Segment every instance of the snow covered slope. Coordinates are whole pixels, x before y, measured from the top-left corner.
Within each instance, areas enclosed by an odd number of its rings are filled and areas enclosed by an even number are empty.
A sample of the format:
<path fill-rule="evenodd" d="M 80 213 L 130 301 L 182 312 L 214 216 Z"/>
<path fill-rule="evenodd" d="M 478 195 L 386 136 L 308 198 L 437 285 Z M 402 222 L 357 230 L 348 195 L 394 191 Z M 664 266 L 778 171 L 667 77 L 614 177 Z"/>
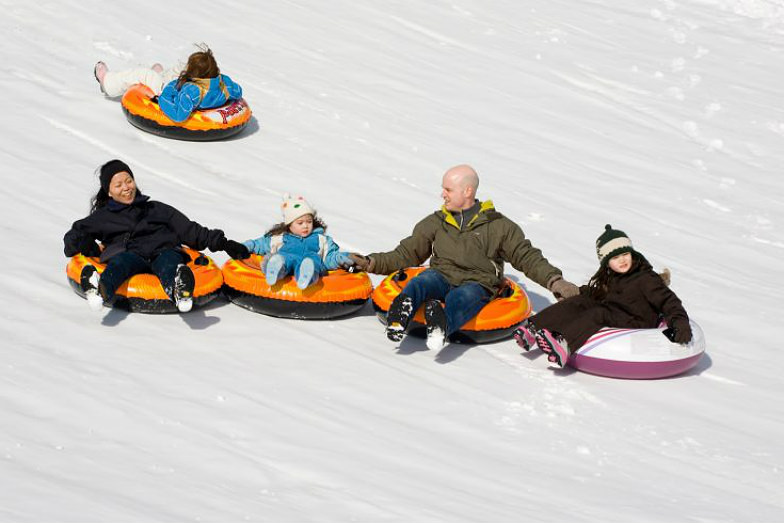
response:
<path fill-rule="evenodd" d="M 784 456 L 780 333 L 784 215 L 781 167 L 784 163 L 784 3 L 780 0 L 534 0 L 206 2 L 0 1 L 3 58 L 0 223 L 5 251 L 0 312 L 0 522 L 306 521 L 774 521 L 781 518 Z M 342 247 L 363 252 L 391 249 L 427 213 L 439 207 L 440 177 L 452 164 L 471 163 L 481 174 L 480 196 L 520 223 L 533 242 L 574 282 L 584 283 L 597 267 L 592 244 L 607 222 L 627 232 L 656 267 L 673 269 L 673 287 L 707 335 L 709 353 L 695 371 L 676 379 L 633 382 L 549 369 L 540 354 L 522 354 L 513 341 L 480 346 L 449 346 L 435 355 L 419 340 L 389 343 L 369 306 L 356 316 L 329 322 L 288 321 L 262 316 L 223 302 L 184 316 L 94 315 L 66 284 L 61 236 L 86 211 L 97 185 L 94 168 L 114 156 L 129 162 L 143 191 L 240 240 L 255 237 L 277 220 L 281 194 L 301 191 L 317 208 Z M 99 58 L 113 68 L 183 61 L 202 40 L 211 46 L 223 71 L 241 84 L 258 120 L 248 132 L 231 141 L 205 144 L 170 141 L 140 132 L 125 121 L 118 101 L 102 98 L 91 72 Z M 553 300 L 549 293 L 510 268 L 540 309 Z"/>

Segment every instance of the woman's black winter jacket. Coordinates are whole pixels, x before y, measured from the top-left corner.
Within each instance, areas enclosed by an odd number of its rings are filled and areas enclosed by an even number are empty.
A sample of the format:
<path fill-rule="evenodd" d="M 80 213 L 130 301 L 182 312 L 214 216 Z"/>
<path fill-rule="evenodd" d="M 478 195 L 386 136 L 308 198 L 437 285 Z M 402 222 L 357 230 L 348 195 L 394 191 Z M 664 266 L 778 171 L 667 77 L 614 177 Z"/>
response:
<path fill-rule="evenodd" d="M 155 201 L 139 193 L 133 202 L 127 205 L 110 200 L 107 205 L 98 209 L 87 217 L 75 222 L 64 237 L 64 254 L 69 257 L 77 254 L 86 239 L 99 240 L 105 247 L 100 258 L 103 263 L 121 252 L 130 251 L 150 260 L 165 249 L 179 249 L 184 244 L 196 250 L 208 248 L 212 251 L 223 250 L 227 241 L 224 232 L 218 229 L 209 229 L 189 219 L 182 213 L 170 205 Z"/>

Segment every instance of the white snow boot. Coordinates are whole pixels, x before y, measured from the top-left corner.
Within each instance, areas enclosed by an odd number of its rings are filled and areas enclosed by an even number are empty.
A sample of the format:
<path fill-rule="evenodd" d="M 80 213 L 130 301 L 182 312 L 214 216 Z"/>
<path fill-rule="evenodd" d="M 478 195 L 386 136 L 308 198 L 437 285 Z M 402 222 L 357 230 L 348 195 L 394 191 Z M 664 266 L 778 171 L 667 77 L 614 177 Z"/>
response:
<path fill-rule="evenodd" d="M 304 290 L 316 281 L 318 277 L 315 270 L 315 264 L 311 258 L 305 258 L 301 263 L 299 269 L 299 276 L 297 279 L 296 283 L 299 288 Z"/>
<path fill-rule="evenodd" d="M 265 278 L 268 285 L 272 286 L 276 284 L 279 279 L 284 276 L 285 264 L 285 260 L 281 254 L 275 254 L 270 256 L 264 269 Z"/>

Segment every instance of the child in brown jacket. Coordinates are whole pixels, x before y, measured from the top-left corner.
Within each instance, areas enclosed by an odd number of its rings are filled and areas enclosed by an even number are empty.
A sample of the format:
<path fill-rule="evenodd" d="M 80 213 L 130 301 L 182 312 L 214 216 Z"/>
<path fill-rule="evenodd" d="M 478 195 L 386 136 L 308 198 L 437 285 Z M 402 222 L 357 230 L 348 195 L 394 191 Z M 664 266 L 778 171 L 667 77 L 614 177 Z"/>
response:
<path fill-rule="evenodd" d="M 633 249 L 630 239 L 621 230 L 615 230 L 608 224 L 595 243 L 600 267 L 588 283 L 580 288 L 580 294 L 556 303 L 527 319 L 514 333 L 517 342 L 526 352 L 536 345 L 548 355 L 549 361 L 563 368 L 570 354 L 577 350 L 594 334 L 604 327 L 627 328 L 656 328 L 663 317 L 669 328 L 666 332 L 673 343 L 688 343 L 692 336 L 688 316 L 679 299 L 652 268 L 644 256 Z"/>

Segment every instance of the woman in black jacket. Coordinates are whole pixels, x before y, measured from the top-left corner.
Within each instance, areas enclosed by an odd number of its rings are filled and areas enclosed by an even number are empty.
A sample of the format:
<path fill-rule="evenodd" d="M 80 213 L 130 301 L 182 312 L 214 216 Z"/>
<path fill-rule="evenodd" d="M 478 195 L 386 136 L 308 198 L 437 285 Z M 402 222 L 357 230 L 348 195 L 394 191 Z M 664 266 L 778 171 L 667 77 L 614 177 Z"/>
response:
<path fill-rule="evenodd" d="M 232 258 L 240 259 L 249 257 L 248 249 L 239 242 L 227 239 L 220 229 L 208 229 L 189 219 L 175 208 L 163 203 L 150 200 L 138 190 L 132 171 L 123 161 L 114 159 L 100 167 L 100 188 L 91 201 L 91 210 L 88 216 L 75 222 L 64 237 L 65 255 L 70 257 L 78 253 L 93 257 L 100 256 L 100 261 L 108 264 L 100 276 L 92 265 L 85 266 L 81 275 L 81 285 L 91 307 L 99 311 L 103 304 L 111 305 L 116 298 L 116 290 L 125 280 L 139 273 L 151 272 L 159 278 L 165 292 L 182 313 L 191 310 L 195 281 L 192 270 L 185 264 L 190 260 L 181 247 L 182 243 L 196 250 L 226 251 Z M 102 251 L 96 241 L 105 246 Z"/>

